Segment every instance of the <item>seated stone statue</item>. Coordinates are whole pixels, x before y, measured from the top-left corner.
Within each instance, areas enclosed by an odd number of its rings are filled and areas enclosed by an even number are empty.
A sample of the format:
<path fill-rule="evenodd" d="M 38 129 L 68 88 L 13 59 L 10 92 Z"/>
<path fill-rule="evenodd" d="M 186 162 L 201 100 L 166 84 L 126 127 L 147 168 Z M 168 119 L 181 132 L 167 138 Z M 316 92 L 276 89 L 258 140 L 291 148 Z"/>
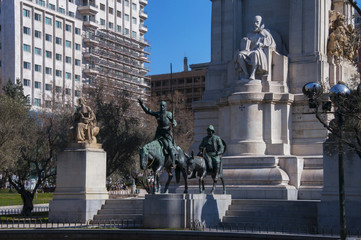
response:
<path fill-rule="evenodd" d="M 236 52 L 235 59 L 234 58 L 236 71 L 243 75 L 242 79 L 243 78 L 252 80 L 256 79 L 256 73 L 262 76 L 268 74 L 268 60 L 265 53 L 264 48 L 268 47 L 274 49 L 276 48 L 276 44 L 272 36 L 268 30 L 264 29 L 264 24 L 261 25 L 262 20 L 262 16 L 255 16 L 254 21 L 254 29 L 252 32 L 248 33 L 246 37 L 242 39 L 241 44 L 240 51 Z"/>
<path fill-rule="evenodd" d="M 99 131 L 99 127 L 96 126 L 96 117 L 93 111 L 90 107 L 86 105 L 86 101 L 85 98 L 81 98 L 77 101 L 79 101 L 79 106 L 74 114 L 74 118 L 73 127 L 71 128 L 72 132 L 72 140 L 78 143 L 97 143 L 96 136 L 97 135 Z"/>

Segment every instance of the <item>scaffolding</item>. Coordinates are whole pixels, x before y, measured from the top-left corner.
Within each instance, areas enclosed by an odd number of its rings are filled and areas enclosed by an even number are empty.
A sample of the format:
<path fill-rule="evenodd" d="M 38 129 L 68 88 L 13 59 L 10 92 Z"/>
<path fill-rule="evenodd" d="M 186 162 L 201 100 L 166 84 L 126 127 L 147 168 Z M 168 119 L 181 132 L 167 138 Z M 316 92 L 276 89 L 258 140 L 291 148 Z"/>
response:
<path fill-rule="evenodd" d="M 99 81 L 110 80 L 118 87 L 130 93 L 130 95 L 146 96 L 150 96 L 150 78 L 145 75 L 150 71 L 145 67 L 145 63 L 149 63 L 148 58 L 149 53 L 145 50 L 150 46 L 145 40 L 138 40 L 104 29 L 90 29 L 83 34 L 84 47 L 83 52 L 85 66 L 84 73 L 90 80 L 90 83 Z"/>

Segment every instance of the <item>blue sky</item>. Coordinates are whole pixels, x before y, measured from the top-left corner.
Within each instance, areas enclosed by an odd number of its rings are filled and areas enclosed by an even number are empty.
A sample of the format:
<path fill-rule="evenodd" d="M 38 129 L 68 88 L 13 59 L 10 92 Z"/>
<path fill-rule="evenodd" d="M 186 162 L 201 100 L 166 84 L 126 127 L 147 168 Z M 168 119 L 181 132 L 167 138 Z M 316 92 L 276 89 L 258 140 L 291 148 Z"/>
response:
<path fill-rule="evenodd" d="M 161 74 L 170 72 L 170 62 L 173 67 L 173 72 L 178 72 L 183 71 L 183 60 L 186 55 L 190 64 L 201 63 L 210 61 L 210 40 L 211 18 L 211 0 L 148 0 L 148 4 L 145 9 L 148 14 L 148 19 L 144 22 L 148 29 L 145 38 L 151 46 L 150 64 L 149 66 L 150 70 L 149 74 Z"/>
<path fill-rule="evenodd" d="M 148 0 L 148 4 L 145 9 L 148 14 L 148 18 L 145 23 L 148 28 L 148 33 L 144 36 L 151 46 L 150 65 L 148 66 L 150 70 L 149 74 L 161 74 L 170 72 L 170 62 L 173 67 L 173 72 L 178 72 L 183 71 L 183 58 L 187 55 L 189 64 L 201 63 L 210 61 L 210 41 L 211 19 L 211 0 Z M 361 0 L 355 1 L 360 4 Z"/>

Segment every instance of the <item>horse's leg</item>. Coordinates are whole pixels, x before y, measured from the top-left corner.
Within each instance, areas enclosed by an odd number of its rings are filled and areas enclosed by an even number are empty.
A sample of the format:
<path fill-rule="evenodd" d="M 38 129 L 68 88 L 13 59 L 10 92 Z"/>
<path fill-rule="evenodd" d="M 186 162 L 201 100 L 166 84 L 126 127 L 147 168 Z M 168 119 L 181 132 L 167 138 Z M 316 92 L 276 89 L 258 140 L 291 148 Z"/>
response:
<path fill-rule="evenodd" d="M 200 177 L 199 180 L 199 193 L 203 193 L 202 184 L 202 177 Z"/>
<path fill-rule="evenodd" d="M 187 174 L 185 169 L 182 169 L 182 173 L 185 183 L 185 188 L 184 193 L 188 193 L 188 189 L 187 178 Z"/>
<path fill-rule="evenodd" d="M 168 188 L 171 181 L 173 177 L 173 175 L 167 170 L 168 175 L 168 179 L 165 186 L 164 193 L 168 193 L 169 192 Z"/>
<path fill-rule="evenodd" d="M 221 177 L 220 177 L 223 187 L 223 194 L 226 194 L 226 188 L 224 182 L 223 176 Z"/>
<path fill-rule="evenodd" d="M 214 175 L 212 175 L 213 182 L 213 186 L 211 191 L 210 194 L 214 194 L 215 188 L 216 188 L 217 180 L 216 176 Z"/>

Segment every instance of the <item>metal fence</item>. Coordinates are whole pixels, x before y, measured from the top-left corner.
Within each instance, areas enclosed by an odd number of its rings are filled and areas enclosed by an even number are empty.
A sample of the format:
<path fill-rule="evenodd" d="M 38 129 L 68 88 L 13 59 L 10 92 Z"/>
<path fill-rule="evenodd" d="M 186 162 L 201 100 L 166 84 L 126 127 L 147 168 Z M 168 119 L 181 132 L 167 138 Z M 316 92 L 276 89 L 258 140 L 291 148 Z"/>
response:
<path fill-rule="evenodd" d="M 22 207 L 12 208 L 13 207 L 9 207 L 5 208 L 0 208 L 0 216 L 7 215 L 14 215 L 21 214 L 22 210 Z M 32 213 L 41 212 L 47 212 L 49 211 L 49 207 L 47 206 L 34 206 Z"/>
<path fill-rule="evenodd" d="M 135 221 L 132 219 L 113 220 L 99 221 L 93 222 L 95 221 L 80 222 L 82 221 L 66 221 L 50 222 L 46 220 L 45 221 L 41 219 L 32 218 L 14 219 L 10 218 L 5 220 L 0 221 L 0 229 L 129 229 L 142 228 L 143 226 L 142 221 Z"/>

